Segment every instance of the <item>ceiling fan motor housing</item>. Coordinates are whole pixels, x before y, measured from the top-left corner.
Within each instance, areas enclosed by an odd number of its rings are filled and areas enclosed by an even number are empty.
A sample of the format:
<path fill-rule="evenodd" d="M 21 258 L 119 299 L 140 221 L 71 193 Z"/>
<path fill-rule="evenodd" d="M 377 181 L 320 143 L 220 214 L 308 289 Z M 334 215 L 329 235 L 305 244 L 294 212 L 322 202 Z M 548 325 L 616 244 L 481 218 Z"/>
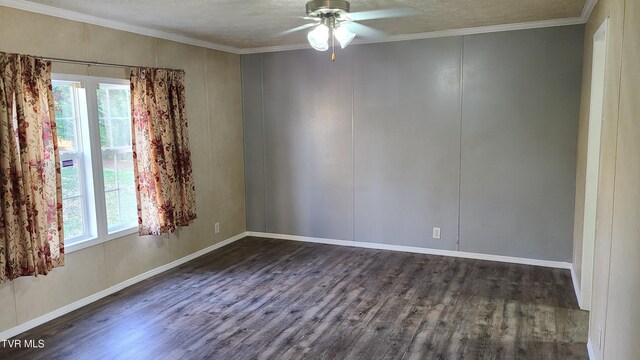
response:
<path fill-rule="evenodd" d="M 311 17 L 326 18 L 331 17 L 336 18 L 345 17 L 350 11 L 350 2 L 343 0 L 311 0 L 306 5 L 306 11 L 307 15 Z"/>

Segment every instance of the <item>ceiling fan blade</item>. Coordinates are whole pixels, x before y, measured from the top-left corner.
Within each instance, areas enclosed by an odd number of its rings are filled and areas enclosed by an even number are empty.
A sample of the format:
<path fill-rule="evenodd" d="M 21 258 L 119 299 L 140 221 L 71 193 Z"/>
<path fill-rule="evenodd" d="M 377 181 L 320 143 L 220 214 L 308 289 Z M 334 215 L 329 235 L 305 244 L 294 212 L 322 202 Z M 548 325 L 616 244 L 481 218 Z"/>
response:
<path fill-rule="evenodd" d="M 285 31 L 278 34 L 281 35 L 286 35 L 295 32 L 304 30 L 314 26 L 318 24 L 316 23 L 308 23 Z"/>
<path fill-rule="evenodd" d="M 416 9 L 406 8 L 394 8 L 388 9 L 366 11 L 356 12 L 347 14 L 347 17 L 355 21 L 359 21 L 376 19 L 396 17 L 410 16 L 416 13 Z"/>
<path fill-rule="evenodd" d="M 360 24 L 355 22 L 350 22 L 346 24 L 348 30 L 356 34 L 364 37 L 373 38 L 383 38 L 388 36 L 388 34 L 384 32 L 365 25 Z"/>

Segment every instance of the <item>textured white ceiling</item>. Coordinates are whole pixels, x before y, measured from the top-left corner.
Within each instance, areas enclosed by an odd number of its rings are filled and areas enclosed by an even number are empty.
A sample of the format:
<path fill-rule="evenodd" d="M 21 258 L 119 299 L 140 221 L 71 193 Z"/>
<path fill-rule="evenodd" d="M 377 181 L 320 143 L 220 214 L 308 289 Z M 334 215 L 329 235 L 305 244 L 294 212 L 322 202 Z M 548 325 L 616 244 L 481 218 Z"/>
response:
<path fill-rule="evenodd" d="M 305 23 L 300 17 L 305 15 L 305 0 L 299 0 L 94 0 L 30 0 L 32 2 L 135 25 L 177 34 L 214 43 L 241 48 L 294 44 L 305 42 L 306 31 L 279 37 L 280 32 Z M 417 10 L 415 16 L 403 18 L 373 20 L 361 22 L 393 35 L 419 33 L 432 31 L 575 17 L 580 16 L 586 0 L 366 0 L 352 0 L 351 12 L 388 8 L 407 7 Z"/>

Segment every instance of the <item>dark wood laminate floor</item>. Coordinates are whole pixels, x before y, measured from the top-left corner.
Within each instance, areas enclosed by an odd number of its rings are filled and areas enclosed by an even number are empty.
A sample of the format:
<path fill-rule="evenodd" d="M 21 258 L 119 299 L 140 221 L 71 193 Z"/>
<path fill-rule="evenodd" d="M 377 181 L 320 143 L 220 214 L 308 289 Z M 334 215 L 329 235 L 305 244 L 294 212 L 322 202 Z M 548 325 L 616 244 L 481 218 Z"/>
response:
<path fill-rule="evenodd" d="M 578 309 L 569 273 L 565 270 L 465 259 L 266 239 L 246 238 L 174 269 L 152 278 L 20 335 L 19 339 L 45 339 L 44 349 L 14 350 L 0 347 L 0 358 L 45 359 L 413 359 L 586 359 L 587 313 Z"/>

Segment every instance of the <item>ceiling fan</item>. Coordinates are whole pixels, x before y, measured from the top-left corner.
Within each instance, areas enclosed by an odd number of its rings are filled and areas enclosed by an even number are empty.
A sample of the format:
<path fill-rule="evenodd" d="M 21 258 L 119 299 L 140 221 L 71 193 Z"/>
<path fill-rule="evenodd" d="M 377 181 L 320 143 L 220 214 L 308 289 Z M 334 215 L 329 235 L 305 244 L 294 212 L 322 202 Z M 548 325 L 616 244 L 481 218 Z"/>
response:
<path fill-rule="evenodd" d="M 302 18 L 308 20 L 313 20 L 313 22 L 296 27 L 281 33 L 281 35 L 292 33 L 313 27 L 315 28 L 308 33 L 307 38 L 311 46 L 318 51 L 325 51 L 329 49 L 329 40 L 331 40 L 332 54 L 332 61 L 335 61 L 335 51 L 333 51 L 336 39 L 343 49 L 358 35 L 371 38 L 380 38 L 387 35 L 383 32 L 357 22 L 361 21 L 385 18 L 408 16 L 414 14 L 414 9 L 400 8 L 365 11 L 350 13 L 350 3 L 345 0 L 311 0 L 306 5 L 306 12 L 307 16 Z"/>

